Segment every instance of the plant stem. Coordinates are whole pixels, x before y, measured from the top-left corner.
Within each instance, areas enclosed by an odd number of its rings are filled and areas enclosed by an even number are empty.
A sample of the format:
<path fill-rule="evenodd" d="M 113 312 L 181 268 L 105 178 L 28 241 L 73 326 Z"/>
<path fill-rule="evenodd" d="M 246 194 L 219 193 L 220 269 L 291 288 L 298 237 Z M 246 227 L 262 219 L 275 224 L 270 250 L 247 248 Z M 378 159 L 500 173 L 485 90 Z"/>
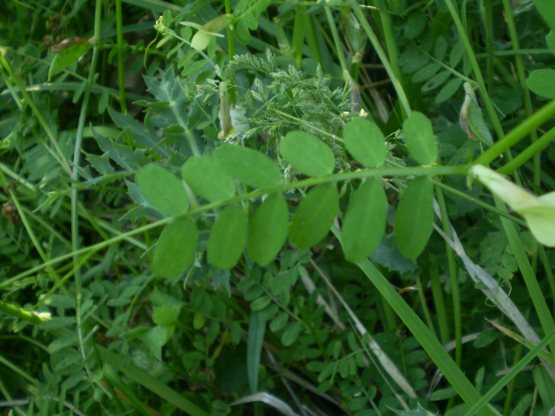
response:
<path fill-rule="evenodd" d="M 535 112 L 529 117 L 508 133 L 504 138 L 497 142 L 485 152 L 475 160 L 474 164 L 479 164 L 488 165 L 494 160 L 502 154 L 518 143 L 534 130 L 554 116 L 555 116 L 555 100 L 553 100 Z"/>
<path fill-rule="evenodd" d="M 116 14 L 116 19 L 117 41 L 118 63 L 118 73 L 119 101 L 121 110 L 124 114 L 127 112 L 126 107 L 125 84 L 125 72 L 123 56 L 123 36 L 122 13 L 121 0 L 115 0 Z M 95 41 L 98 42 L 100 33 L 96 34 L 96 26 L 95 28 Z"/>

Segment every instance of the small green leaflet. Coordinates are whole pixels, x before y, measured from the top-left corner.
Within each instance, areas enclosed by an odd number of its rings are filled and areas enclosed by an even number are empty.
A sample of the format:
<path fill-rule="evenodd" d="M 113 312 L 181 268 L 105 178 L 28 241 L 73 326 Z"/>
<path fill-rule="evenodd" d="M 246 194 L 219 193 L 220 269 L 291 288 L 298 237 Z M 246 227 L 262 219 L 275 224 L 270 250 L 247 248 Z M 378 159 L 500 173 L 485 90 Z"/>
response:
<path fill-rule="evenodd" d="M 433 186 L 431 180 L 427 177 L 423 176 L 415 179 L 410 183 L 402 195 L 396 210 L 395 219 L 395 239 L 400 252 L 404 256 L 411 259 L 417 258 L 424 249 L 429 239 L 433 229 Z"/>
<path fill-rule="evenodd" d="M 155 164 L 149 164 L 142 168 L 136 175 L 136 182 L 141 192 L 150 204 L 159 211 L 169 216 L 176 216 L 185 213 L 189 207 L 189 201 L 184 187 L 181 180 L 165 169 Z"/>
<path fill-rule="evenodd" d="M 438 152 L 436 139 L 435 138 L 430 120 L 423 114 L 418 112 L 412 112 L 403 124 L 404 140 L 411 155 L 419 164 L 426 165 L 432 164 L 436 161 Z"/>
<path fill-rule="evenodd" d="M 335 185 L 330 183 L 317 186 L 309 192 L 300 204 L 295 213 L 289 229 L 291 242 L 300 249 L 307 249 L 313 246 L 322 240 L 327 234 L 333 222 L 339 211 L 339 197 Z"/>
<path fill-rule="evenodd" d="M 342 229 L 342 245 L 346 260 L 356 263 L 368 257 L 379 244 L 385 232 L 387 213 L 387 200 L 385 192 L 382 185 L 378 179 L 371 179 L 362 184 L 353 194 L 344 218 Z"/>
<path fill-rule="evenodd" d="M 249 228 L 248 253 L 253 260 L 261 266 L 265 266 L 271 262 L 278 253 L 287 238 L 288 224 L 288 209 L 286 201 L 281 194 L 276 194 L 267 198 L 256 211 L 253 217 Z"/>
<path fill-rule="evenodd" d="M 555 2 L 552 0 L 534 0 L 534 4 L 536 8 L 540 14 L 545 20 L 548 24 L 551 30 L 555 30 Z"/>
<path fill-rule="evenodd" d="M 51 78 L 61 72 L 74 63 L 75 63 L 93 47 L 86 39 L 78 38 L 70 38 L 63 42 L 74 42 L 70 46 L 64 47 L 59 50 L 54 57 L 51 63 L 48 74 L 48 80 L 51 80 Z"/>
<path fill-rule="evenodd" d="M 366 167 L 378 167 L 383 165 L 387 154 L 387 150 L 385 144 L 385 137 L 379 128 L 375 123 L 362 118 L 355 118 L 344 126 L 343 136 L 347 150 L 353 157 L 357 161 Z"/>
<path fill-rule="evenodd" d="M 276 186 L 282 183 L 282 175 L 278 166 L 268 157 L 264 154 L 255 150 L 237 145 L 233 145 L 228 143 L 224 143 L 215 150 L 214 155 L 230 176 L 241 181 L 247 185 L 256 188 L 267 188 Z"/>
<path fill-rule="evenodd" d="M 178 218 L 172 223 L 167 225 L 162 232 L 154 251 L 152 263 L 152 269 L 155 275 L 167 279 L 177 278 L 192 266 L 194 259 L 197 245 L 198 233 L 195 223 L 189 218 Z"/>
<path fill-rule="evenodd" d="M 235 195 L 235 184 L 233 180 L 227 173 L 218 161 L 212 157 L 206 156 L 194 156 L 189 158 L 182 167 L 181 172 L 182 176 L 193 191 L 199 196 L 206 199 L 211 202 L 219 202 L 230 198 Z"/>
<path fill-rule="evenodd" d="M 289 164 L 297 171 L 308 176 L 324 176 L 332 173 L 335 166 L 335 158 L 331 150 L 326 144 L 316 137 L 308 133 L 300 131 L 292 131 L 282 138 L 280 145 L 280 153 Z"/>
<path fill-rule="evenodd" d="M 555 99 L 555 69 L 539 69 L 530 72 L 529 76 L 526 81 L 526 84 L 531 91 L 538 95 L 542 97 L 551 99 Z"/>
<path fill-rule="evenodd" d="M 212 228 L 208 243 L 207 255 L 208 263 L 220 269 L 231 269 L 238 261 L 246 245 L 248 233 L 248 221 L 245 213 L 242 207 L 238 205 L 231 205 L 220 212 Z"/>
<path fill-rule="evenodd" d="M 485 121 L 483 114 L 479 105 L 473 88 L 470 84 L 465 82 L 464 84 L 465 98 L 459 114 L 459 122 L 461 127 L 467 134 L 471 140 L 477 140 L 490 147 L 493 143 L 493 138 Z"/>

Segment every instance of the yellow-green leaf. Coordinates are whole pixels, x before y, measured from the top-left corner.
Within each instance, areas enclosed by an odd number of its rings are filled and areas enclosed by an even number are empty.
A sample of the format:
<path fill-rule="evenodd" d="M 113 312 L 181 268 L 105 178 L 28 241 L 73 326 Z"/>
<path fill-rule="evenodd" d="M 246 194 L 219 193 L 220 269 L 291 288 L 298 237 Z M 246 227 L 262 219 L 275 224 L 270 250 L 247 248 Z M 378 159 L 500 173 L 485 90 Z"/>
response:
<path fill-rule="evenodd" d="M 518 186 L 493 170 L 481 165 L 474 165 L 469 173 L 475 176 L 496 195 L 511 207 L 515 211 L 523 216 L 531 232 L 540 244 L 550 247 L 555 247 L 555 191 L 538 197 Z"/>

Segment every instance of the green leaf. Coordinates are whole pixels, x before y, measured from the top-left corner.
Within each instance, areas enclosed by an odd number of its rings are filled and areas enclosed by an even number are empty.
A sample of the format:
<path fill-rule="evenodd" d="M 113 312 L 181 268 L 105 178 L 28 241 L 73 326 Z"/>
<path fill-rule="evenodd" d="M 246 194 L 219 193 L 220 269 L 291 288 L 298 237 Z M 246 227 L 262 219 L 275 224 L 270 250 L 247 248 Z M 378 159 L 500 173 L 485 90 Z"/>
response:
<path fill-rule="evenodd" d="M 211 202 L 219 202 L 233 197 L 235 193 L 235 184 L 233 180 L 217 160 L 208 156 L 194 156 L 189 158 L 182 167 L 181 172 L 182 176 L 193 191 L 201 197 L 206 199 Z"/>
<path fill-rule="evenodd" d="M 290 226 L 290 237 L 293 244 L 302 249 L 306 249 L 311 247 L 316 244 L 324 238 L 328 232 L 335 218 L 339 211 L 339 197 L 335 185 L 331 183 L 320 185 L 311 190 L 300 204 L 295 213 Z"/>
<path fill-rule="evenodd" d="M 213 226 L 208 242 L 208 263 L 220 269 L 230 269 L 237 263 L 245 247 L 247 241 L 248 227 L 248 221 L 242 207 L 238 205 L 231 205 L 222 211 L 218 216 Z"/>
<path fill-rule="evenodd" d="M 546 44 L 553 54 L 555 54 L 555 29 L 553 30 L 552 30 L 547 34 L 545 38 L 546 40 Z"/>
<path fill-rule="evenodd" d="M 342 229 L 342 245 L 346 260 L 356 263 L 368 257 L 379 244 L 385 232 L 387 213 L 387 199 L 382 185 L 379 180 L 373 179 L 362 184 L 353 194 L 344 218 Z"/>
<path fill-rule="evenodd" d="M 260 313 L 254 312 L 251 316 L 248 333 L 247 348 L 247 374 L 250 391 L 254 394 L 258 391 L 258 385 L 259 367 L 266 325 L 266 321 L 260 319 L 259 314 Z"/>
<path fill-rule="evenodd" d="M 356 118 L 345 125 L 343 133 L 346 148 L 351 155 L 360 163 L 366 167 L 378 167 L 383 165 L 387 154 L 387 150 L 385 144 L 385 137 L 379 128 L 375 123 L 362 118 Z"/>
<path fill-rule="evenodd" d="M 218 32 L 224 29 L 231 21 L 227 15 L 221 15 L 211 20 L 202 26 L 197 27 L 198 30 L 193 37 L 191 41 L 191 47 L 198 51 L 201 51 L 207 48 L 213 38 L 219 36 Z M 189 22 L 182 22 L 182 24 L 186 24 Z"/>
<path fill-rule="evenodd" d="M 256 211 L 252 218 L 249 229 L 248 252 L 252 259 L 261 266 L 265 266 L 271 262 L 279 252 L 287 237 L 288 225 L 288 208 L 285 200 L 281 194 L 276 194 L 267 198 Z"/>
<path fill-rule="evenodd" d="M 152 267 L 153 271 L 157 276 L 168 279 L 176 278 L 180 276 L 188 269 L 192 266 L 195 256 L 198 236 L 198 232 L 195 224 L 191 218 L 179 218 L 174 222 L 167 225 L 162 232 L 154 251 L 152 263 Z"/>
<path fill-rule="evenodd" d="M 308 133 L 300 131 L 292 131 L 282 138 L 280 145 L 280 153 L 293 168 L 303 174 L 310 176 L 321 176 L 331 174 L 335 166 L 335 159 L 331 150 L 326 144 L 316 137 Z"/>
<path fill-rule="evenodd" d="M 262 153 L 255 150 L 237 145 L 224 143 L 215 150 L 214 156 L 232 177 L 241 181 L 247 185 L 256 188 L 267 188 L 276 186 L 282 183 L 282 175 L 278 166 L 268 157 Z"/>
<path fill-rule="evenodd" d="M 404 140 L 411 155 L 417 162 L 423 165 L 428 165 L 433 163 L 436 161 L 438 152 L 436 139 L 435 138 L 430 120 L 423 114 L 418 112 L 417 112 L 412 112 L 403 124 Z"/>
<path fill-rule="evenodd" d="M 64 48 L 57 52 L 52 61 L 49 69 L 48 78 L 49 80 L 55 75 L 61 72 L 74 63 L 75 63 L 90 50 L 92 46 L 86 39 L 76 38 L 77 39 L 76 43 Z"/>
<path fill-rule="evenodd" d="M 400 252 L 407 258 L 415 259 L 424 249 L 430 237 L 433 227 L 433 185 L 429 178 L 424 176 L 417 178 L 411 182 L 402 195 L 396 210 L 395 219 L 395 239 Z"/>
<path fill-rule="evenodd" d="M 164 168 L 154 164 L 149 164 L 142 168 L 136 175 L 136 181 L 142 194 L 152 206 L 161 212 L 169 216 L 176 216 L 185 213 L 189 207 L 189 201 L 184 187 L 181 181 L 175 176 Z"/>
<path fill-rule="evenodd" d="M 286 327 L 282 335 L 281 340 L 282 344 L 287 347 L 293 345 L 297 339 L 300 333 L 301 328 L 301 324 L 298 322 L 290 322 Z"/>
<path fill-rule="evenodd" d="M 555 2 L 552 0 L 534 0 L 534 4 L 536 8 L 540 14 L 545 20 L 551 29 L 551 30 L 555 30 Z"/>
<path fill-rule="evenodd" d="M 526 84 L 531 91 L 540 96 L 546 98 L 555 99 L 555 69 L 538 69 L 531 72 L 529 76 L 526 81 Z"/>

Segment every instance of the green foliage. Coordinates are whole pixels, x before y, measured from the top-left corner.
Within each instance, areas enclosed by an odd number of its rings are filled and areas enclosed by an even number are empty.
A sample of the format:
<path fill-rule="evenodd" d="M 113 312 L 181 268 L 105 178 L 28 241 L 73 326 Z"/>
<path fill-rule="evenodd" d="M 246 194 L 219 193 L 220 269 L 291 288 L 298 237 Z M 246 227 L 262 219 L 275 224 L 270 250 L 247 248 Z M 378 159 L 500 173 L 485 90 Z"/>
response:
<path fill-rule="evenodd" d="M 543 100 L 551 97 L 555 14 L 550 1 L 466 2 L 462 10 L 456 2 L 377 2 L 372 10 L 352 2 L 272 2 L 268 0 L 193 1 L 77 2 L 70 7 L 58 0 L 38 8 L 7 0 L 0 15 L 0 247 L 0 345 L 0 393 L 3 405 L 24 414 L 153 414 L 234 415 L 279 412 L 286 414 L 462 414 L 470 409 L 481 414 L 548 414 L 552 409 L 553 316 L 553 255 L 543 247 L 552 244 L 552 152 L 554 104 Z M 487 189 L 465 178 L 479 163 L 513 176 L 509 194 L 483 179 Z M 526 194 L 527 207 L 514 202 Z M 490 190 L 509 204 L 491 198 Z"/>

